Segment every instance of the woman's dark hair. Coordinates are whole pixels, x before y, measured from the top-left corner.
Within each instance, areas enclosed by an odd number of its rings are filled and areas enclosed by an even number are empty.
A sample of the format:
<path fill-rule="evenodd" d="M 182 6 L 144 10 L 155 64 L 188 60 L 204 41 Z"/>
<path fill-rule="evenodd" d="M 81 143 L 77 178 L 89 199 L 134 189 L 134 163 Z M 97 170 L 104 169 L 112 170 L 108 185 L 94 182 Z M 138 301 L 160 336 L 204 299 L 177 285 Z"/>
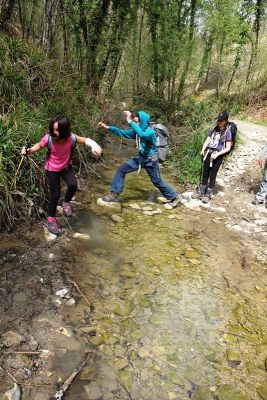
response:
<path fill-rule="evenodd" d="M 49 124 L 49 131 L 51 136 L 55 136 L 54 133 L 54 124 L 57 123 L 58 123 L 58 130 L 59 134 L 58 139 L 65 139 L 70 136 L 71 132 L 70 123 L 69 119 L 63 115 L 58 115 L 51 120 Z"/>

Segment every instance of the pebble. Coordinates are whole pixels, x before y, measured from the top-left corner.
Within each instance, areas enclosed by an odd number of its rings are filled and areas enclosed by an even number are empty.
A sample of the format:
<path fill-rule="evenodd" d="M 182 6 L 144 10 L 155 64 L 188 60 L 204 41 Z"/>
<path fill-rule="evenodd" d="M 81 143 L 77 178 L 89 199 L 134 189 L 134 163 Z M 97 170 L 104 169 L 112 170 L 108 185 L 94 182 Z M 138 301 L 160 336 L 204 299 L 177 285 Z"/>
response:
<path fill-rule="evenodd" d="M 122 206 L 123 205 L 119 202 L 105 202 L 102 198 L 98 198 L 97 201 L 97 205 L 102 207 L 106 207 L 108 208 L 121 210 Z"/>
<path fill-rule="evenodd" d="M 66 303 L 67 306 L 75 306 L 76 302 L 74 298 L 71 298 L 67 300 Z"/>
<path fill-rule="evenodd" d="M 55 294 L 56 296 L 60 296 L 58 297 L 64 298 L 69 291 L 69 290 L 70 289 L 65 288 L 58 290 Z"/>
<path fill-rule="evenodd" d="M 20 400 L 21 396 L 21 391 L 19 385 L 16 383 L 15 383 L 12 389 L 8 390 L 4 395 L 4 400 Z"/>
<path fill-rule="evenodd" d="M 79 233 L 77 232 L 73 234 L 73 238 L 75 239 L 78 238 L 76 239 L 86 240 L 90 240 L 90 236 L 89 234 Z"/>
<path fill-rule="evenodd" d="M 52 234 L 47 228 L 44 228 L 44 236 L 45 240 L 49 243 L 55 241 L 57 239 L 57 235 Z"/>
<path fill-rule="evenodd" d="M 112 214 L 111 216 L 111 220 L 116 223 L 121 223 L 125 222 L 124 218 L 123 218 L 120 216 L 116 214 Z"/>
<path fill-rule="evenodd" d="M 135 203 L 133 203 L 128 206 L 131 208 L 137 210 L 141 210 L 142 208 L 139 204 Z"/>
<path fill-rule="evenodd" d="M 7 347 L 16 346 L 20 344 L 24 339 L 24 337 L 17 333 L 12 331 L 7 331 L 6 333 L 2 335 L 2 340 L 1 340 L 3 344 Z"/>

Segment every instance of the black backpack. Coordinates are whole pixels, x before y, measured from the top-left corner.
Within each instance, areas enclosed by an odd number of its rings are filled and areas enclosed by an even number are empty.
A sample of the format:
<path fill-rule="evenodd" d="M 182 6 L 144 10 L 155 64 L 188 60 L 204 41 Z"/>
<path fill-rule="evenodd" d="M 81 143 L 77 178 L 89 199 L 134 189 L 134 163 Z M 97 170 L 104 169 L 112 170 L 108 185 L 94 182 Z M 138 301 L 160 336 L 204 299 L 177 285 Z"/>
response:
<path fill-rule="evenodd" d="M 237 136 L 237 129 L 238 131 L 237 125 L 233 122 L 229 122 L 230 128 L 231 126 L 232 140 L 233 144 L 231 149 L 230 154 L 232 154 L 235 148 Z"/>

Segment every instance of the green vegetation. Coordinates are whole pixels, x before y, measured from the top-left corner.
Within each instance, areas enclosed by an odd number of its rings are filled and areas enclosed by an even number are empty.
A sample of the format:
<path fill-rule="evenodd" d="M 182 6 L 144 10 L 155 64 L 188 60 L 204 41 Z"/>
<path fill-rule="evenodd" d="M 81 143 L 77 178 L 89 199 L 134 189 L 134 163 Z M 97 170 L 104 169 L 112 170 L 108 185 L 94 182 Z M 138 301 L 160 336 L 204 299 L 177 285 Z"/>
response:
<path fill-rule="evenodd" d="M 56 114 L 65 113 L 71 118 L 73 129 L 77 132 L 83 134 L 88 133 L 89 126 L 96 126 L 99 114 L 99 110 L 96 104 L 93 104 L 90 97 L 86 95 L 86 90 L 78 85 L 74 78 L 63 76 L 57 64 L 53 61 L 47 60 L 43 52 L 19 39 L 2 34 L 0 34 L 0 43 L 1 82 L 0 91 L 0 104 L 2 112 L 2 117 L 0 123 L 0 228 L 7 228 L 12 226 L 17 218 L 26 218 L 42 215 L 45 200 L 46 182 L 42 166 L 45 158 L 45 152 L 37 153 L 31 160 L 20 156 L 21 147 L 27 142 L 33 144 L 39 140 L 47 130 L 48 124 L 51 117 Z M 84 152 L 80 157 L 80 161 L 84 164 L 88 153 Z M 94 136 L 94 132 L 90 131 L 90 136 Z"/>
<path fill-rule="evenodd" d="M 39 153 L 32 161 L 24 160 L 21 164 L 20 149 L 26 140 L 35 143 L 46 130 L 50 117 L 63 112 L 68 115 L 76 132 L 87 133 L 89 127 L 95 127 L 100 115 L 104 115 L 108 123 L 116 119 L 115 110 L 126 108 L 144 108 L 153 114 L 157 112 L 173 127 L 171 167 L 175 172 L 179 180 L 195 183 L 198 179 L 201 163 L 198 155 L 205 130 L 213 123 L 213 119 L 221 109 L 228 109 L 232 114 L 241 110 L 252 90 L 263 90 L 266 79 L 266 0 L 223 0 L 201 1 L 195 0 L 143 1 L 81 0 L 75 2 L 68 0 L 45 0 L 41 3 L 34 0 L 2 0 L 0 12 L 0 104 L 1 108 L 0 133 L 0 229 L 12 226 L 17 218 L 41 215 L 43 211 L 46 186 L 42 166 L 44 155 Z M 80 153 L 78 166 L 86 166 L 87 155 Z"/>

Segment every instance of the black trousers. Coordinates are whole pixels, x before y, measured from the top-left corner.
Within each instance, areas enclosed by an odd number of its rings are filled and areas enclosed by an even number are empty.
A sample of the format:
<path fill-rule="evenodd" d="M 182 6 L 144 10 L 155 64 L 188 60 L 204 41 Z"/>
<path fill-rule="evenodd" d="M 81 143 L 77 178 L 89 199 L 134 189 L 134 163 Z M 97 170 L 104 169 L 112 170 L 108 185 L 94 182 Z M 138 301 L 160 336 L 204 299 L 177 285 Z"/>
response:
<path fill-rule="evenodd" d="M 202 183 L 203 186 L 207 186 L 207 184 L 210 189 L 213 189 L 215 185 L 216 181 L 216 177 L 220 167 L 223 161 L 224 156 L 219 156 L 219 157 L 212 161 L 212 166 L 210 166 L 211 160 L 211 154 L 208 154 L 204 162 L 203 168 Z"/>
<path fill-rule="evenodd" d="M 64 201 L 69 202 L 74 195 L 77 189 L 77 181 L 74 173 L 71 167 L 60 171 L 46 171 L 48 179 L 49 185 L 50 194 L 50 198 L 48 210 L 48 217 L 55 217 L 56 212 L 56 208 L 60 197 L 60 179 L 62 178 L 65 182 L 67 186 L 67 191 L 65 196 Z"/>

